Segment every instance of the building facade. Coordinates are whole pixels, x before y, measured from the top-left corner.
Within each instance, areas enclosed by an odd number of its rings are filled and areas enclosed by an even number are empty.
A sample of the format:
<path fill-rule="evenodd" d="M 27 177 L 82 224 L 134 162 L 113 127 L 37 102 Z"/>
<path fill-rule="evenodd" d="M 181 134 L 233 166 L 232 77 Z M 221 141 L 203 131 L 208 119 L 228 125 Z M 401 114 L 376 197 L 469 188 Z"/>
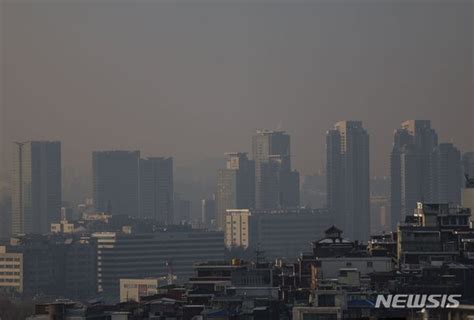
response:
<path fill-rule="evenodd" d="M 465 185 L 465 187 L 462 192 L 462 207 L 469 208 L 471 212 L 471 217 L 470 219 L 471 223 L 471 227 L 474 227 L 474 178 L 466 178 Z"/>
<path fill-rule="evenodd" d="M 291 159 L 290 136 L 283 131 L 258 130 L 252 138 L 252 156 L 255 163 L 255 208 L 261 209 L 296 208 L 299 204 L 299 172 L 291 170 Z"/>
<path fill-rule="evenodd" d="M 23 257 L 22 253 L 17 253 L 7 252 L 7 246 L 0 246 L 0 292 L 12 292 L 23 293 Z"/>
<path fill-rule="evenodd" d="M 244 249 L 248 248 L 250 244 L 249 225 L 250 211 L 247 209 L 231 209 L 227 211 L 225 217 L 225 230 L 224 234 L 225 238 L 225 246 L 229 249 L 236 247 L 240 247 Z"/>
<path fill-rule="evenodd" d="M 74 299 L 87 299 L 96 295 L 96 247 L 95 240 L 87 237 L 27 235 L 12 239 L 10 244 L 1 250 L 0 259 L 4 258 L 4 265 L 0 260 L 0 266 L 10 270 L 3 272 L 18 285 L 18 291 L 28 297 L 33 297 L 39 295 L 46 295 L 59 296 Z"/>
<path fill-rule="evenodd" d="M 462 238 L 467 237 L 464 240 L 472 240 L 472 235 L 470 235 L 470 224 L 469 219 L 471 215 L 470 209 L 457 206 L 453 206 L 446 203 L 442 204 L 437 204 L 423 203 L 419 202 L 413 215 L 408 217 L 404 223 L 397 226 L 397 255 L 400 270 L 419 270 L 423 267 L 430 266 L 438 266 L 461 261 L 462 251 L 460 246 L 463 242 Z"/>
<path fill-rule="evenodd" d="M 227 168 L 218 170 L 217 193 L 216 204 L 217 208 L 216 217 L 218 229 L 223 230 L 225 226 L 224 222 L 226 210 L 229 209 L 247 209 L 255 207 L 255 165 L 254 161 L 249 160 L 246 153 L 226 153 L 227 158 L 226 167 Z"/>
<path fill-rule="evenodd" d="M 369 184 L 369 136 L 367 132 L 363 127 L 361 121 L 342 121 L 335 124 L 335 128 L 327 132 L 326 148 L 327 154 L 327 200 L 328 208 L 333 212 L 335 224 L 343 227 L 349 237 L 363 241 L 368 239 L 370 225 Z"/>
<path fill-rule="evenodd" d="M 202 222 L 204 226 L 210 228 L 214 228 L 216 224 L 216 202 L 215 195 L 213 195 L 213 197 L 209 199 L 202 199 L 201 202 L 201 216 Z"/>
<path fill-rule="evenodd" d="M 470 151 L 472 152 L 467 152 L 463 154 L 462 158 L 463 174 L 468 176 L 469 177 L 474 178 L 474 152 Z"/>
<path fill-rule="evenodd" d="M 57 141 L 31 141 L 27 142 L 15 142 L 13 154 L 12 191 L 12 234 L 33 233 L 48 233 L 51 223 L 60 221 L 61 199 L 61 144 Z"/>
<path fill-rule="evenodd" d="M 178 282 L 185 282 L 193 273 L 193 264 L 200 261 L 219 260 L 224 259 L 224 238 L 222 232 L 194 230 L 163 230 L 158 232 L 145 234 L 133 233 L 129 234 L 117 232 L 104 232 L 94 233 L 93 236 L 98 242 L 97 256 L 98 260 L 97 270 L 98 292 L 115 301 L 119 296 L 120 279 L 152 277 L 157 278 L 169 275 L 176 276 Z"/>
<path fill-rule="evenodd" d="M 438 137 L 429 120 L 408 120 L 402 123 L 401 128 L 395 131 L 392 151 L 390 156 L 391 176 L 391 192 L 390 196 L 391 216 L 391 229 L 395 231 L 398 222 L 404 221 L 405 216 L 412 214 L 418 201 L 429 201 L 431 192 L 430 181 L 430 177 L 432 177 L 431 161 L 434 148 L 438 145 Z"/>
<path fill-rule="evenodd" d="M 152 278 L 146 278 L 142 279 L 120 279 L 120 302 L 135 301 L 139 303 L 142 297 L 144 297 L 156 294 L 158 293 L 158 287 L 162 284 L 164 284 L 162 279 Z"/>
<path fill-rule="evenodd" d="M 430 194 L 430 202 L 437 203 L 448 203 L 454 206 L 461 204 L 462 174 L 461 152 L 451 143 L 440 143 L 433 151 L 431 163 Z"/>
<path fill-rule="evenodd" d="M 311 249 L 310 243 L 315 239 L 323 235 L 325 230 L 331 225 L 331 216 L 328 210 L 322 209 L 292 209 L 270 210 L 247 210 L 231 209 L 227 210 L 226 219 L 225 239 L 227 248 L 240 247 L 244 249 L 257 250 L 264 252 L 264 256 L 269 259 L 282 258 L 292 259 L 298 257 L 301 252 Z"/>
<path fill-rule="evenodd" d="M 174 197 L 173 176 L 173 158 L 166 158 L 157 157 L 153 158 L 140 159 L 140 217 L 152 218 L 163 223 L 170 224 L 173 222 L 173 201 Z"/>
<path fill-rule="evenodd" d="M 97 211 L 123 215 L 135 216 L 139 216 L 139 169 L 140 151 L 95 151 L 92 155 L 93 181 L 93 191 L 94 205 Z"/>

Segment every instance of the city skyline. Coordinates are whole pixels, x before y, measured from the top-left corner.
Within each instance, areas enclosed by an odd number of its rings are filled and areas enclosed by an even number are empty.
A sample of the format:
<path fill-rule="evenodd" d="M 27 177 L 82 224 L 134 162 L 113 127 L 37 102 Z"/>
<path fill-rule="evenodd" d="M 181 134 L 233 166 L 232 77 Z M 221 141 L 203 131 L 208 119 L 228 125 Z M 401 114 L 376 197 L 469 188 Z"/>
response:
<path fill-rule="evenodd" d="M 287 208 L 294 208 L 300 205 L 304 206 L 313 201 L 320 202 L 307 194 L 305 200 L 300 197 L 314 186 L 304 184 L 307 175 L 302 176 L 300 180 L 298 171 L 291 168 L 291 158 L 290 135 L 282 130 L 274 131 L 265 129 L 256 131 L 252 137 L 252 157 L 247 159 L 247 153 L 238 152 L 224 153 L 227 157 L 227 169 L 223 169 L 223 163 L 211 163 L 210 167 L 214 172 L 215 178 L 206 185 L 198 186 L 198 190 L 187 189 L 183 184 L 194 179 L 179 168 L 173 168 L 174 159 L 161 157 L 150 157 L 141 159 L 141 151 L 120 150 L 92 151 L 93 163 L 99 154 L 135 154 L 134 166 L 135 186 L 129 190 L 136 190 L 137 198 L 133 206 L 138 210 L 125 209 L 126 212 L 135 212 L 131 215 L 155 217 L 163 217 L 158 219 L 164 222 L 176 221 L 179 214 L 173 218 L 173 185 L 178 185 L 177 194 L 185 195 L 183 200 L 188 202 L 187 215 L 196 220 L 201 213 L 199 205 L 202 199 L 209 198 L 215 193 L 217 197 L 216 200 L 223 199 L 220 192 L 223 186 L 229 190 L 228 200 L 215 201 L 218 213 L 216 217 L 219 221 L 226 209 L 239 208 L 258 208 L 258 178 L 255 182 L 255 192 L 247 188 L 249 194 L 254 193 L 255 205 L 248 201 L 230 200 L 242 191 L 232 191 L 231 185 L 237 183 L 232 181 L 243 181 L 243 176 L 237 179 L 223 176 L 222 172 L 232 173 L 233 169 L 238 169 L 242 156 L 252 163 L 262 162 L 269 176 L 265 178 L 265 184 L 269 192 L 264 197 L 268 203 L 266 209 Z M 366 196 L 362 197 L 364 202 L 370 198 L 368 188 L 382 196 L 392 204 L 385 203 L 381 205 L 387 208 L 391 207 L 390 217 L 375 217 L 375 221 L 392 220 L 391 227 L 393 231 L 397 221 L 413 211 L 417 201 L 421 201 L 449 203 L 455 205 L 460 203 L 462 180 L 453 176 L 462 176 L 463 166 L 467 168 L 469 173 L 471 152 L 460 151 L 455 144 L 442 142 L 438 143 L 438 139 L 435 128 L 431 129 L 431 120 L 407 120 L 402 123 L 402 129 L 394 129 L 394 150 L 408 147 L 408 152 L 399 152 L 398 161 L 401 161 L 400 154 L 404 156 L 402 163 L 410 164 L 408 157 L 415 157 L 416 150 L 411 144 L 415 142 L 423 146 L 423 156 L 405 168 L 398 165 L 400 171 L 406 173 L 400 177 L 411 180 L 397 180 L 397 175 L 402 174 L 392 172 L 392 179 L 386 180 L 389 177 L 382 177 L 386 182 L 384 186 L 377 183 L 372 189 L 371 183 L 360 185 L 358 181 L 353 185 L 359 194 L 363 189 Z M 131 197 L 126 192 L 121 196 L 109 194 L 107 200 L 100 200 L 96 190 L 97 185 L 105 186 L 104 181 L 98 183 L 97 174 L 92 170 L 92 177 L 80 177 L 81 183 L 87 184 L 86 188 L 75 189 L 73 196 L 67 192 L 74 188 L 73 180 L 62 180 L 62 193 L 69 196 L 63 196 L 63 200 L 73 205 L 81 204 L 86 197 L 90 196 L 96 199 L 95 204 L 97 209 L 104 212 L 115 211 L 113 203 L 120 203 Z M 334 176 L 332 160 L 327 163 L 319 173 L 330 184 L 321 189 L 314 189 L 310 192 L 317 192 L 328 201 L 312 208 L 332 208 L 339 216 L 354 206 L 347 203 L 347 209 L 342 210 L 339 206 L 343 204 L 341 197 L 336 195 L 341 184 L 346 184 L 343 177 L 336 178 L 327 176 L 326 172 L 329 167 L 330 174 Z M 112 175 L 111 171 L 108 176 L 116 181 L 106 188 L 114 194 L 117 185 L 126 170 L 121 170 Z M 160 174 L 154 173 L 146 165 L 153 162 L 165 164 Z M 361 121 L 348 120 L 336 123 L 334 132 L 340 131 L 345 123 L 361 126 Z M 426 172 L 418 171 L 424 175 L 417 178 L 415 173 L 420 161 L 425 164 Z M 346 143 L 338 142 L 342 145 L 331 149 L 337 151 L 342 150 L 341 157 L 345 151 L 340 148 L 347 147 Z M 425 140 L 430 140 L 431 131 L 435 135 L 434 142 L 426 146 Z M 110 171 L 113 167 L 112 162 L 103 167 Z M 258 169 L 255 165 L 255 171 L 250 169 L 257 179 Z M 341 173 L 347 170 L 343 166 L 336 170 Z M 333 152 L 327 149 L 327 156 L 334 157 Z M 171 170 L 164 168 L 170 165 L 164 163 L 171 161 Z M 339 185 L 333 191 L 334 183 L 337 179 Z M 173 176 L 179 176 L 177 184 Z M 331 148 L 328 139 L 326 148 Z M 146 185 L 137 186 L 146 180 Z M 415 191 L 422 187 L 424 192 Z M 248 176 L 249 182 L 255 178 Z M 240 205 L 230 205 L 230 203 L 240 203 Z M 366 176 L 371 180 L 377 177 Z M 392 149 L 392 165 L 394 153 Z M 119 214 L 123 206 L 119 206 Z M 346 227 L 348 234 L 352 232 Z M 396 209 L 400 204 L 402 209 Z M 393 184 L 398 182 L 399 187 Z M 389 188 L 391 180 L 393 185 Z M 146 206 L 147 213 L 143 211 Z M 360 210 L 369 212 L 368 209 Z M 255 161 L 259 157 L 263 159 Z M 373 201 L 381 201 L 374 198 Z M 156 169 L 163 165 L 159 164 Z M 355 161 L 359 163 L 361 159 Z M 407 186 L 402 188 L 402 184 Z M 380 214 L 375 212 L 371 214 Z"/>
<path fill-rule="evenodd" d="M 92 178 L 93 169 L 90 160 L 90 153 L 98 150 L 111 151 L 123 151 L 140 150 L 141 155 L 145 158 L 173 157 L 179 168 L 184 168 L 188 169 L 193 168 L 193 162 L 189 162 L 182 158 L 178 158 L 174 155 L 165 153 L 158 150 L 149 149 L 145 152 L 141 149 L 135 146 L 124 147 L 114 146 L 112 146 L 100 148 L 96 148 L 85 151 L 89 160 L 84 163 L 78 163 L 70 159 L 69 161 L 62 160 L 63 165 L 63 169 L 71 169 L 78 170 L 82 173 L 90 174 L 90 178 Z M 391 133 L 391 137 L 387 142 L 390 146 L 383 166 L 386 167 L 382 172 L 376 172 L 375 165 L 370 161 L 370 177 L 390 177 L 390 151 L 393 145 L 393 135 L 398 130 L 396 125 L 395 127 L 387 131 Z M 226 160 L 225 153 L 234 152 L 229 150 L 239 150 L 244 153 L 252 154 L 252 147 L 248 145 L 241 149 L 229 147 L 224 147 L 219 154 L 208 155 L 194 162 L 202 164 L 209 160 L 214 162 L 218 160 L 224 165 Z M 323 139 L 322 144 L 324 157 L 320 166 L 314 167 L 314 170 L 304 171 L 297 164 L 293 165 L 293 169 L 299 171 L 302 176 L 317 174 L 325 171 L 327 153 L 325 149 L 326 143 L 326 129 L 322 135 Z M 444 143 L 450 143 L 455 145 L 461 153 L 470 159 L 474 149 L 474 144 L 472 147 L 464 148 L 454 139 L 448 135 L 438 139 Z M 292 141 L 294 140 L 292 132 L 285 128 L 281 128 L 273 130 L 268 128 L 264 129 L 260 128 L 243 135 L 250 139 L 255 132 L 266 131 L 284 132 L 292 136 Z M 50 139 L 39 136 L 22 139 L 17 139 L 5 142 L 5 145 L 10 145 L 15 141 L 51 141 L 58 140 L 64 143 L 62 139 Z M 8 174 L 11 170 L 12 164 L 11 160 L 6 159 L 9 161 L 4 161 L 2 166 L 3 174 Z M 372 131 L 365 125 L 365 121 L 357 120 L 341 119 L 332 123 L 345 121 L 361 121 L 368 132 Z M 294 147 L 292 142 L 291 158 L 302 158 L 293 151 Z M 11 158 L 11 148 L 6 148 L 1 151 L 9 150 L 9 154 L 4 154 L 4 158 Z M 374 151 L 371 147 L 370 154 L 370 160 L 372 160 Z M 439 129 L 436 125 L 432 125 L 436 130 L 439 136 Z M 402 118 L 401 123 L 405 122 L 409 118 Z M 414 121 L 419 121 L 426 118 L 418 118 Z M 327 123 L 329 128 L 331 123 Z M 433 124 L 433 120 L 429 120 Z"/>
<path fill-rule="evenodd" d="M 306 0 L 302 1 L 114 0 L 0 0 L 0 318 L 9 320 L 70 319 L 84 320 L 219 319 L 277 320 L 474 319 L 474 0 Z"/>

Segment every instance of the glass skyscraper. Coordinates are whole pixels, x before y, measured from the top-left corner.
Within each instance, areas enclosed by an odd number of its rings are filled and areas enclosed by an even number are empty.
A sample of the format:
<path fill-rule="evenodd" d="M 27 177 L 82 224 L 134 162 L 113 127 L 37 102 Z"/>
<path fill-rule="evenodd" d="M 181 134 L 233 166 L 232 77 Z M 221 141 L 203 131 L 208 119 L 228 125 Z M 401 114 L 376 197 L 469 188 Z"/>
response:
<path fill-rule="evenodd" d="M 33 233 L 49 233 L 51 223 L 60 221 L 61 199 L 61 144 L 57 141 L 29 141 L 27 142 L 15 142 L 13 150 L 12 197 L 12 234 Z"/>

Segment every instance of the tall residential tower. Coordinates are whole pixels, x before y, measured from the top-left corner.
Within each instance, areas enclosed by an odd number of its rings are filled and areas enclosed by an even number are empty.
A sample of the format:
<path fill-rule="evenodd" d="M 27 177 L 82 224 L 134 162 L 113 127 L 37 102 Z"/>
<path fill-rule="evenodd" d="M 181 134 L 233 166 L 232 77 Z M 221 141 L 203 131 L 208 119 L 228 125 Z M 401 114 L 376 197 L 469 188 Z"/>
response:
<path fill-rule="evenodd" d="M 173 158 L 152 157 L 152 158 L 140 159 L 140 216 L 143 217 L 152 218 L 163 223 L 168 224 L 173 223 L 173 201 L 174 197 L 173 184 Z"/>
<path fill-rule="evenodd" d="M 12 191 L 12 234 L 31 233 L 46 233 L 50 231 L 50 224 L 60 220 L 61 200 L 61 144 L 57 141 L 30 141 L 26 142 L 15 142 L 13 154 Z"/>
<path fill-rule="evenodd" d="M 368 240 L 370 224 L 369 185 L 369 136 L 367 132 L 363 127 L 361 121 L 342 121 L 337 123 L 333 129 L 328 131 L 326 139 L 327 163 L 327 203 L 334 216 L 334 223 L 340 228 L 344 229 L 349 238 L 363 241 Z"/>
<path fill-rule="evenodd" d="M 252 155 L 255 162 L 255 188 L 256 198 L 255 203 L 257 209 L 272 209 L 294 207 L 299 206 L 299 172 L 292 170 L 291 165 L 290 136 L 282 131 L 277 131 L 259 130 L 252 138 Z"/>
<path fill-rule="evenodd" d="M 429 120 L 409 120 L 402 123 L 401 128 L 396 130 L 394 134 L 394 141 L 392 151 L 390 156 L 391 176 L 391 229 L 396 231 L 397 223 L 404 220 L 405 215 L 411 215 L 416 207 L 418 201 L 426 202 L 431 200 L 432 187 L 430 181 L 433 174 L 432 163 L 433 152 L 438 144 L 438 137 Z"/>
<path fill-rule="evenodd" d="M 461 157 L 460 151 L 451 143 L 440 143 L 434 150 L 432 154 L 432 158 L 430 166 L 432 171 L 430 181 L 430 202 L 437 203 L 447 203 L 453 206 L 461 205 L 461 190 L 463 185 Z"/>
<path fill-rule="evenodd" d="M 255 161 L 249 160 L 246 153 L 226 153 L 227 159 L 226 168 L 218 170 L 217 193 L 216 203 L 217 207 L 216 218 L 218 228 L 223 229 L 224 227 L 224 218 L 227 209 L 247 209 L 255 207 Z"/>
<path fill-rule="evenodd" d="M 93 181 L 93 188 L 94 206 L 98 211 L 131 216 L 139 216 L 139 169 L 140 151 L 96 151 L 92 153 Z"/>
<path fill-rule="evenodd" d="M 462 158 L 463 174 L 468 176 L 469 177 L 474 178 L 474 152 L 470 151 L 472 152 L 467 152 L 463 154 Z"/>

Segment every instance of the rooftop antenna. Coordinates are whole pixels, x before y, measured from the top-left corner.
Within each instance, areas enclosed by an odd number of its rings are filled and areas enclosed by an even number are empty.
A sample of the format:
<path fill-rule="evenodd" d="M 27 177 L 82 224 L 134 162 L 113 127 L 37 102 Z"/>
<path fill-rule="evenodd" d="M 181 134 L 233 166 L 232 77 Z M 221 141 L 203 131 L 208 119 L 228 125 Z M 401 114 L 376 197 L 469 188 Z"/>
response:
<path fill-rule="evenodd" d="M 174 273 L 172 261 L 171 259 L 167 260 L 166 259 L 166 264 L 168 271 L 167 279 L 167 283 L 168 285 L 172 285 L 173 284 L 174 276 L 175 278 Z"/>

